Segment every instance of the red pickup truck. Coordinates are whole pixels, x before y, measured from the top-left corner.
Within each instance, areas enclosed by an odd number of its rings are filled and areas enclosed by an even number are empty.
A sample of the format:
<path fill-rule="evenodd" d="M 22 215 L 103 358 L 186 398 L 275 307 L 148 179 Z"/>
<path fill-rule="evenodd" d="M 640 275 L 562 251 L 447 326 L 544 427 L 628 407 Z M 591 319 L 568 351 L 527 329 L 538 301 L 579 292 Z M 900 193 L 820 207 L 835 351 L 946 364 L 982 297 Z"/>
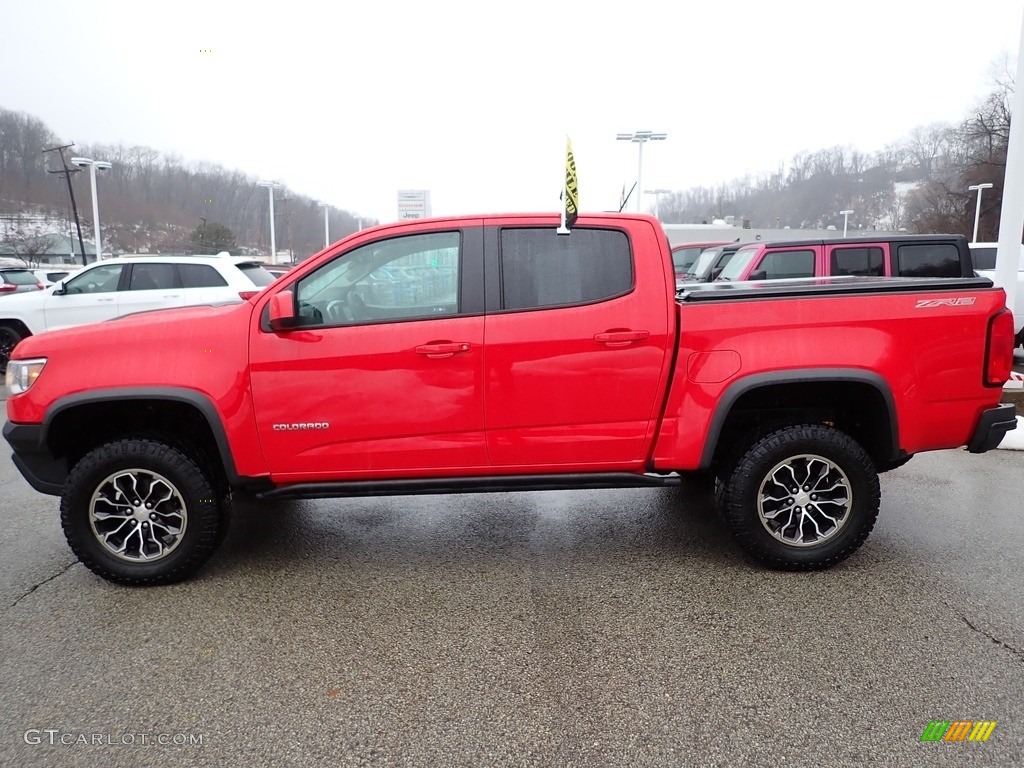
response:
<path fill-rule="evenodd" d="M 156 311 L 24 339 L 9 363 L 6 436 L 19 469 L 35 490 L 60 497 L 61 522 L 70 546 L 85 565 L 108 580 L 135 585 L 168 583 L 190 576 L 213 554 L 227 527 L 233 490 L 268 499 L 552 489 L 668 486 L 696 473 L 717 479 L 720 509 L 742 547 L 768 567 L 816 569 L 842 561 L 864 543 L 880 509 L 878 473 L 895 468 L 918 452 L 964 446 L 977 453 L 992 449 L 1015 424 L 1012 406 L 998 405 L 1011 366 L 1013 328 L 1003 292 L 986 279 L 844 278 L 703 286 L 677 295 L 670 246 L 658 221 L 645 215 L 582 215 L 570 235 L 558 235 L 555 215 L 513 215 L 421 220 L 363 230 L 319 253 L 242 304 Z"/>

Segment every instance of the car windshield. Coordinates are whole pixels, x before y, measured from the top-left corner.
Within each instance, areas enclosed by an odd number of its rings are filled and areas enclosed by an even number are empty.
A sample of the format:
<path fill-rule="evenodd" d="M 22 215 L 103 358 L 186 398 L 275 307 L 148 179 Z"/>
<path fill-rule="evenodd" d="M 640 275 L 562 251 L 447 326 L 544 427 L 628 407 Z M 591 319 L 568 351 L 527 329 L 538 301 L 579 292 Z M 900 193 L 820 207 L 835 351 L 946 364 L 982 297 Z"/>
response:
<path fill-rule="evenodd" d="M 683 276 L 686 280 L 697 279 L 703 279 L 707 274 L 723 250 L 720 246 L 704 250 L 697 259 L 686 271 Z"/>
<path fill-rule="evenodd" d="M 672 252 L 673 261 L 676 272 L 681 274 L 686 272 L 693 264 L 701 254 L 701 247 L 685 247 L 677 249 Z"/>
<path fill-rule="evenodd" d="M 724 268 L 721 273 L 716 279 L 720 281 L 732 281 L 738 279 L 746 270 L 748 266 L 760 250 L 760 246 L 756 245 L 739 249 Z"/>

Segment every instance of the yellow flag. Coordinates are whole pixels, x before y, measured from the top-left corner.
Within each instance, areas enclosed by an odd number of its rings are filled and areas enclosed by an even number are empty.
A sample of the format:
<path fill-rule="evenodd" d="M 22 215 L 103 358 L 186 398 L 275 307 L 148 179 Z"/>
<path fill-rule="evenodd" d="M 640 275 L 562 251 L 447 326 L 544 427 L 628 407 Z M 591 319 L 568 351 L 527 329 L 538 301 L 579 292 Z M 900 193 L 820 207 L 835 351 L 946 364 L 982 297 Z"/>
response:
<path fill-rule="evenodd" d="M 567 136 L 566 167 L 564 198 L 564 213 L 563 226 L 570 229 L 576 222 L 578 215 L 578 185 L 576 168 L 570 140 Z"/>

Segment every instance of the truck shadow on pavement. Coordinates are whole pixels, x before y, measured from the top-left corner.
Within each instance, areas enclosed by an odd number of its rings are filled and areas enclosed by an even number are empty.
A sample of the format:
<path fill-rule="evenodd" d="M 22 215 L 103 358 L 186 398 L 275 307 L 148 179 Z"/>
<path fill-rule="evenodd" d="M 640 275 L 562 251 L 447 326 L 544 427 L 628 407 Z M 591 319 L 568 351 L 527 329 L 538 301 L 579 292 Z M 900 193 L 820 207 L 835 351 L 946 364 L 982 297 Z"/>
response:
<path fill-rule="evenodd" d="M 214 567 L 229 568 L 260 563 L 272 568 L 317 568 L 331 565 L 369 563 L 385 566 L 444 564 L 452 561 L 481 563 L 632 558 L 648 555 L 664 560 L 692 559 L 726 563 L 746 560 L 719 517 L 714 513 L 711 493 L 671 488 L 603 491 L 559 491 L 439 496 L 408 496 L 268 502 L 236 499 L 231 529 L 220 552 L 214 557 Z"/>

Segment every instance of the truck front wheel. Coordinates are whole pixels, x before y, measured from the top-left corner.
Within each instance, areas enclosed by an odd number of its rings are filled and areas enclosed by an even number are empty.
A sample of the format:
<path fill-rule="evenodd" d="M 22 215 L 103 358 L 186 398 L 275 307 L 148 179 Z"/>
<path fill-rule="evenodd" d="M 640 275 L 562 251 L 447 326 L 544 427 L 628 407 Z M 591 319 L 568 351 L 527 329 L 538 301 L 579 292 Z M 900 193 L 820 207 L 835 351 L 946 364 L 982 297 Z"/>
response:
<path fill-rule="evenodd" d="M 104 444 L 84 455 L 69 474 L 61 500 L 61 523 L 69 545 L 84 565 L 108 581 L 134 586 L 169 584 L 188 578 L 210 558 L 224 534 L 230 517 L 229 498 L 215 494 L 213 482 L 195 461 L 177 449 L 152 439 L 134 438 Z"/>
<path fill-rule="evenodd" d="M 755 440 L 722 480 L 717 499 L 723 516 L 740 545 L 757 560 L 770 567 L 788 570 L 809 570 L 829 567 L 847 558 L 865 541 L 876 521 L 880 500 L 878 475 L 873 461 L 860 445 L 845 433 L 827 426 L 807 424 L 782 428 Z"/>

